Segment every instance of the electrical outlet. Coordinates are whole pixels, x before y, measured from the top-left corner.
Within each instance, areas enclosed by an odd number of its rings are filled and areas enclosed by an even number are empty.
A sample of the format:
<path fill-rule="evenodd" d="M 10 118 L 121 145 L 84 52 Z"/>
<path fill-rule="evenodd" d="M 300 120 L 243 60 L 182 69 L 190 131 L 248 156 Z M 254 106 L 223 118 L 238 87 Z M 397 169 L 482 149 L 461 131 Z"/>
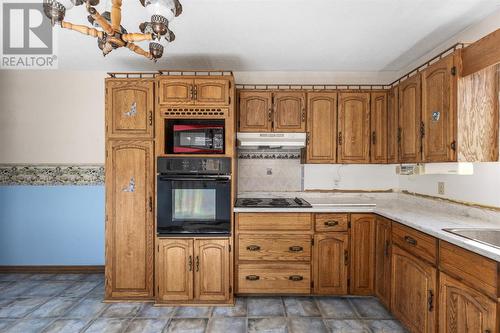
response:
<path fill-rule="evenodd" d="M 438 194 L 443 195 L 445 194 L 445 183 L 443 182 L 438 182 Z"/>

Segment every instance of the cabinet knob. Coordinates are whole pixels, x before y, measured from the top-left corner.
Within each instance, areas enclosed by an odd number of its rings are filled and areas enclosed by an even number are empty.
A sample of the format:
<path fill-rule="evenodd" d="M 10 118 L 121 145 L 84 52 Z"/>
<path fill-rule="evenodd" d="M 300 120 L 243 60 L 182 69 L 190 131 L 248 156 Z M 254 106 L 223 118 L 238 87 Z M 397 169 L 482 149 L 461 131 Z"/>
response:
<path fill-rule="evenodd" d="M 289 251 L 292 252 L 299 252 L 303 251 L 303 247 L 299 246 L 291 246 L 290 248 L 289 246 Z"/>
<path fill-rule="evenodd" d="M 188 263 L 189 271 L 192 271 L 193 265 L 192 258 L 191 254 L 188 259 Z"/>
<path fill-rule="evenodd" d="M 324 225 L 329 227 L 333 227 L 338 225 L 339 223 L 338 221 L 330 220 L 332 221 L 328 221 L 324 222 Z"/>
<path fill-rule="evenodd" d="M 250 245 L 245 248 L 249 251 L 259 251 L 261 249 L 260 246 L 256 245 Z"/>
<path fill-rule="evenodd" d="M 299 281 L 303 280 L 303 276 L 297 275 L 291 275 L 290 277 L 289 275 L 289 280 L 294 281 Z"/>
<path fill-rule="evenodd" d="M 259 280 L 260 278 L 259 276 L 255 275 L 248 275 L 247 277 L 246 275 L 246 280 L 253 281 Z"/>
<path fill-rule="evenodd" d="M 199 256 L 196 256 L 196 272 L 199 272 L 199 267 L 200 263 Z"/>

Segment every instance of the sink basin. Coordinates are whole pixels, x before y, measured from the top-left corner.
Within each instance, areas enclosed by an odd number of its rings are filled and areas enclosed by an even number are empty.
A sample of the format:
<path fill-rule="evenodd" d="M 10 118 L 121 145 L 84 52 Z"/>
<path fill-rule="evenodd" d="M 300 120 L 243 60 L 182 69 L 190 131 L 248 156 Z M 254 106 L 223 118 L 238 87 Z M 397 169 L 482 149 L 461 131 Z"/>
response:
<path fill-rule="evenodd" d="M 500 249 L 500 229 L 484 228 L 450 228 L 448 229 L 442 229 L 445 231 L 469 239 Z"/>

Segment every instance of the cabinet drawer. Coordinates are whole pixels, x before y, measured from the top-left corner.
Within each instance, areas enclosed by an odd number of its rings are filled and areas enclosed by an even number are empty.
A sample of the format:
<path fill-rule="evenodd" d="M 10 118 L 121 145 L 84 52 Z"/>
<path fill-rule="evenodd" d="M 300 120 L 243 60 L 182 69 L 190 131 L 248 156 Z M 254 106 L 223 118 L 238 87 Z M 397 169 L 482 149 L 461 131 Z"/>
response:
<path fill-rule="evenodd" d="M 271 231 L 275 230 L 280 231 L 307 231 L 311 230 L 311 214 L 307 213 L 237 213 L 237 228 L 241 231 Z"/>
<path fill-rule="evenodd" d="M 247 235 L 243 234 L 238 236 L 238 259 L 242 261 L 247 260 L 274 261 L 310 261 L 311 255 L 311 238 L 306 236 L 296 236 L 292 235 L 286 236 Z"/>
<path fill-rule="evenodd" d="M 497 262 L 441 240 L 439 244 L 440 257 L 439 262 L 439 269 L 459 278 L 465 283 L 485 293 L 493 298 L 497 297 L 498 278 L 497 267 Z"/>
<path fill-rule="evenodd" d="M 428 261 L 436 265 L 437 253 L 437 239 L 416 230 L 397 223 L 394 223 L 392 228 L 393 242 L 410 253 Z"/>
<path fill-rule="evenodd" d="M 287 294 L 285 293 L 296 294 L 309 294 L 311 281 L 310 278 L 310 264 L 242 264 L 238 266 L 238 293 L 257 293 L 261 294 L 268 293 Z"/>
<path fill-rule="evenodd" d="M 318 232 L 336 231 L 334 232 L 343 231 L 348 231 L 348 214 L 315 214 L 315 230 Z"/>

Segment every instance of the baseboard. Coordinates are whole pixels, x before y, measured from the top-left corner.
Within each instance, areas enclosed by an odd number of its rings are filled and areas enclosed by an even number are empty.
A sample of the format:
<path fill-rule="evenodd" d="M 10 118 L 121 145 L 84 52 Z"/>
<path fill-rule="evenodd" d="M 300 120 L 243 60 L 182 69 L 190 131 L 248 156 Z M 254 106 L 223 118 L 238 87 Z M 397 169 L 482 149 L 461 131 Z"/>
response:
<path fill-rule="evenodd" d="M 58 273 L 74 274 L 78 273 L 81 274 L 104 273 L 104 266 L 100 265 L 94 266 L 0 266 L 0 273 L 53 273 L 51 274 Z"/>

